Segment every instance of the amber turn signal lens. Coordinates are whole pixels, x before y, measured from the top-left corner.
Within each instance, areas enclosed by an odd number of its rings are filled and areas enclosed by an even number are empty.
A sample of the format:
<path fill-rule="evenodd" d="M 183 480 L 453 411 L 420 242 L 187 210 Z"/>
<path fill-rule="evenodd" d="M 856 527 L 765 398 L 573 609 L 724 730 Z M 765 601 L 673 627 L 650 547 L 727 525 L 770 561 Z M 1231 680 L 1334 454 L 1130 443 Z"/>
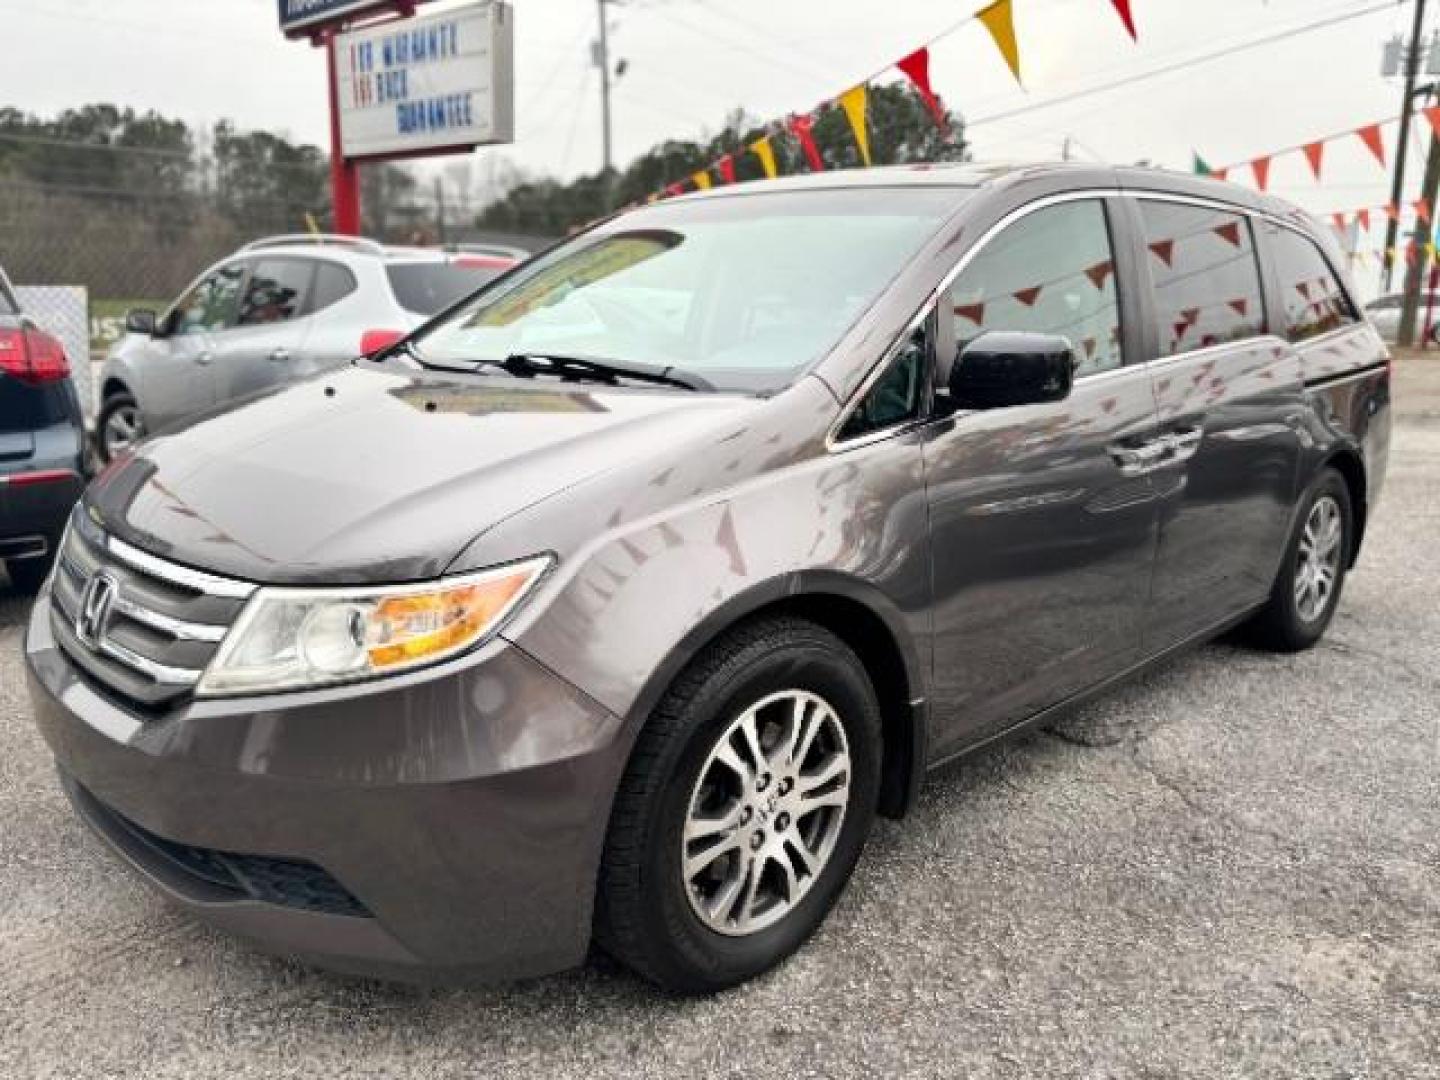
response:
<path fill-rule="evenodd" d="M 369 616 L 366 637 L 370 664 L 377 669 L 416 662 L 434 654 L 449 652 L 475 638 L 507 607 L 534 576 L 531 571 L 521 571 L 509 576 L 441 591 L 388 598 L 381 601 Z"/>

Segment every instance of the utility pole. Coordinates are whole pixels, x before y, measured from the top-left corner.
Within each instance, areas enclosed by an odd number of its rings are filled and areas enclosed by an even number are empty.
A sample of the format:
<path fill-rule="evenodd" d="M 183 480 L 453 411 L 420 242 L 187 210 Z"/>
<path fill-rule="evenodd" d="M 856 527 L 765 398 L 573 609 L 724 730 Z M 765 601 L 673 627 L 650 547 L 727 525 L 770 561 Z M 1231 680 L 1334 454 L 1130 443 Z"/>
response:
<path fill-rule="evenodd" d="M 607 4 L 613 0 L 597 0 L 599 23 L 599 30 L 596 50 L 595 61 L 601 72 L 602 141 L 603 149 L 603 167 L 608 172 L 612 166 L 611 93 L 611 74 L 608 43 Z M 1422 7 L 1425 0 L 1419 0 Z"/>
<path fill-rule="evenodd" d="M 437 175 L 434 179 L 434 194 L 436 206 L 438 243 L 443 247 L 447 243 L 445 205 L 442 178 Z"/>
<path fill-rule="evenodd" d="M 1404 298 L 1400 323 L 1397 335 L 1397 345 L 1408 346 L 1414 344 L 1422 285 L 1425 280 L 1429 255 L 1424 243 L 1412 239 L 1415 246 L 1415 258 L 1408 264 L 1404 289 Z M 1429 148 L 1422 188 L 1422 198 L 1428 201 L 1432 218 L 1435 213 L 1434 208 L 1440 187 L 1440 137 L 1432 135 Z M 1433 222 L 1420 222 L 1428 236 L 1433 235 Z M 1427 334 L 1430 328 L 1425 326 Z"/>
<path fill-rule="evenodd" d="M 1421 39 L 1423 31 L 1426 0 L 1415 0 L 1414 18 L 1408 49 L 1401 55 L 1405 76 L 1400 124 L 1393 179 L 1391 202 L 1397 208 L 1401 205 L 1404 192 L 1404 175 L 1417 75 L 1421 60 Z M 1388 219 L 1383 256 L 1383 291 L 1390 291 L 1398 226 L 1398 222 L 1394 216 Z"/>

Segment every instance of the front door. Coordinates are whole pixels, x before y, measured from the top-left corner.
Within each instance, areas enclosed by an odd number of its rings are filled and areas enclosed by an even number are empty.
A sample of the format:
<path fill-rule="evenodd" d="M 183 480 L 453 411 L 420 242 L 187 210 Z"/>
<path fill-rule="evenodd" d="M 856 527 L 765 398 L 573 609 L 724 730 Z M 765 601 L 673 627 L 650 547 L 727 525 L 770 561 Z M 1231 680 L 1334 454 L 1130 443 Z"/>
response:
<path fill-rule="evenodd" d="M 1300 419 L 1304 412 L 1300 363 L 1293 348 L 1267 333 L 1259 267 L 1249 216 L 1217 207 L 1142 197 L 1134 202 L 1147 245 L 1146 274 L 1152 284 L 1154 377 L 1162 438 L 1169 448 L 1154 476 L 1161 501 L 1161 522 L 1146 646 L 1153 652 L 1203 633 L 1267 597 L 1288 532 L 1300 454 Z"/>
<path fill-rule="evenodd" d="M 269 257 L 252 260 L 252 269 L 234 328 L 225 333 L 218 343 L 214 368 L 216 402 L 223 404 L 296 379 L 301 371 L 308 370 L 300 355 L 312 320 L 307 316 L 314 277 L 314 260 L 297 257 Z"/>
<path fill-rule="evenodd" d="M 180 298 L 165 319 L 163 333 L 147 342 L 144 357 L 135 365 L 143 376 L 142 405 L 149 429 L 158 430 L 209 408 L 214 399 L 215 385 L 213 371 L 218 339 L 227 331 L 236 317 L 245 279 L 245 265 L 233 261 L 209 273 Z"/>
<path fill-rule="evenodd" d="M 1124 364 L 1134 347 L 1128 332 L 1110 227 L 1113 210 L 1099 197 L 1046 204 L 1018 218 L 989 240 L 958 276 L 946 301 L 957 351 L 986 330 L 1030 331 L 1062 335 L 1072 343 L 1078 362 L 1075 387 L 1066 401 L 957 413 L 930 426 L 924 449 L 933 536 L 935 755 L 941 756 L 1125 669 L 1136 660 L 1154 553 L 1157 507 L 1148 470 L 1137 453 L 1154 433 L 1155 405 L 1148 372 Z"/>

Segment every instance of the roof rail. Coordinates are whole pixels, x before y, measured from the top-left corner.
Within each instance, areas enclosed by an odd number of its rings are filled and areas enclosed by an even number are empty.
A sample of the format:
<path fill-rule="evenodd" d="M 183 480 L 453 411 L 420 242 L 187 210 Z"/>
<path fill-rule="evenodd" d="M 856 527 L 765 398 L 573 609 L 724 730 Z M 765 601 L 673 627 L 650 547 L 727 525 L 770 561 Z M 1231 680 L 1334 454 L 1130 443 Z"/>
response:
<path fill-rule="evenodd" d="M 319 246 L 332 245 L 352 248 L 376 255 L 384 255 L 387 251 L 379 242 L 367 238 L 335 234 L 301 233 L 274 236 L 252 241 L 240 249 L 243 252 L 283 246 L 314 245 Z"/>

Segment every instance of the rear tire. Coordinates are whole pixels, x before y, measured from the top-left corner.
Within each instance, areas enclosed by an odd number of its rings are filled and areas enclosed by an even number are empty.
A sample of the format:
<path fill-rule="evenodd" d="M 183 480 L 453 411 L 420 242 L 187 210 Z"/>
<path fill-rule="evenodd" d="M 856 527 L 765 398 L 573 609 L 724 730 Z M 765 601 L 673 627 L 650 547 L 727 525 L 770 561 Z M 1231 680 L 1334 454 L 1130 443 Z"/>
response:
<path fill-rule="evenodd" d="M 678 678 L 643 729 L 616 797 L 601 867 L 596 912 L 596 940 L 612 956 L 664 988 L 681 993 L 712 993 L 752 978 L 779 963 L 802 945 L 819 926 L 849 879 L 873 822 L 879 789 L 881 726 L 879 705 L 862 663 L 846 645 L 824 628 L 799 618 L 776 617 L 740 627 L 707 650 Z"/>
<path fill-rule="evenodd" d="M 134 397 L 127 392 L 118 392 L 106 398 L 100 410 L 96 425 L 95 448 L 98 459 L 103 464 L 107 464 L 119 453 L 129 448 L 145 434 L 144 421 Z"/>
<path fill-rule="evenodd" d="M 1267 605 L 1245 627 L 1245 638 L 1258 647 L 1277 652 L 1297 652 L 1310 648 L 1323 636 L 1337 608 L 1353 546 L 1353 511 L 1348 484 L 1335 469 L 1325 468 L 1306 493 Z"/>

